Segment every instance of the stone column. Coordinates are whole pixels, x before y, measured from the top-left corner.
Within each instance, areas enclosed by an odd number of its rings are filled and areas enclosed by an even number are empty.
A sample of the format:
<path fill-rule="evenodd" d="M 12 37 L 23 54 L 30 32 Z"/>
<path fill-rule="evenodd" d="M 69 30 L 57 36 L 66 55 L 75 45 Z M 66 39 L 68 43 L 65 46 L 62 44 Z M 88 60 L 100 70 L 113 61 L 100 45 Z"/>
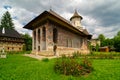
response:
<path fill-rule="evenodd" d="M 42 51 L 42 28 L 40 28 L 40 51 Z"/>
<path fill-rule="evenodd" d="M 48 27 L 48 23 L 45 27 L 46 27 L 45 30 L 46 28 L 45 32 L 46 32 L 45 38 L 46 36 L 46 52 L 47 50 L 47 40 L 48 42 L 47 37 L 47 33 L 48 29 L 47 31 Z"/>
<path fill-rule="evenodd" d="M 34 50 L 34 29 L 32 32 L 32 53 Z"/>
<path fill-rule="evenodd" d="M 41 39 L 41 32 L 39 27 L 38 30 L 38 52 L 41 51 L 40 49 L 41 45 L 40 47 Z"/>

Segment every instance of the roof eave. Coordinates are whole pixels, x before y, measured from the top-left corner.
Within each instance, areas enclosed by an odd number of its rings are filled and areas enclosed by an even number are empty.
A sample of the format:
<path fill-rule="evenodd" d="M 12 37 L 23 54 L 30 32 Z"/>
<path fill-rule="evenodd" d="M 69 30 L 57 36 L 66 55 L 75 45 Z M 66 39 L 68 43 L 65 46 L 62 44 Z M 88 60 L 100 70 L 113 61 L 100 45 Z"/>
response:
<path fill-rule="evenodd" d="M 33 28 L 32 24 L 38 20 L 40 18 L 46 15 L 47 13 L 48 15 L 48 11 L 45 11 L 38 16 L 32 20 L 22 28 L 25 28 L 31 30 L 33 30 Z"/>

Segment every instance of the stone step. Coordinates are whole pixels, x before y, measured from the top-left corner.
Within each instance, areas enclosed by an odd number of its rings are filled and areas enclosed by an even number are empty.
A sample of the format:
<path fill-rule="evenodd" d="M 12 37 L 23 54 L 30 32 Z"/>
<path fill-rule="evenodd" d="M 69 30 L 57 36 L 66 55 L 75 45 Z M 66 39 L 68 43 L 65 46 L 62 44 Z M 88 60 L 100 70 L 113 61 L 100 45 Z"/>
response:
<path fill-rule="evenodd" d="M 54 52 L 52 51 L 42 51 L 37 53 L 39 54 L 37 55 L 49 57 L 50 56 L 54 56 Z"/>

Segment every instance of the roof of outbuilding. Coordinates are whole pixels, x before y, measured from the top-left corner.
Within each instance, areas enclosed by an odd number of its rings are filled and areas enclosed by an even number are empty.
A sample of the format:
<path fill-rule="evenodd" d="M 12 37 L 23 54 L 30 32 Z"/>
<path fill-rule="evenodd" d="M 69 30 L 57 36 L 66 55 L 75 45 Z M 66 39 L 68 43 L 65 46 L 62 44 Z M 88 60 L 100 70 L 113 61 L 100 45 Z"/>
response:
<path fill-rule="evenodd" d="M 18 38 L 22 38 L 22 36 L 14 29 L 8 28 L 4 28 L 4 32 L 3 34 L 3 30 L 2 32 L 3 28 L 0 28 L 0 37 L 9 37 Z"/>

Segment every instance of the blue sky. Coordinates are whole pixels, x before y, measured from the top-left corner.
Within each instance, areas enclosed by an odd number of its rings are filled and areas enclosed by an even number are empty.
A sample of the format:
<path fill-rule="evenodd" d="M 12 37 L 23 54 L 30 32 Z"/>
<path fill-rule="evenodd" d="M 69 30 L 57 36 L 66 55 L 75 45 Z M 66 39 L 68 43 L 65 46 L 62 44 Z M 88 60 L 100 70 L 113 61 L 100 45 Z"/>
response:
<path fill-rule="evenodd" d="M 95 39 L 100 34 L 104 34 L 106 37 L 111 38 L 120 30 L 119 25 L 120 27 L 120 7 L 119 9 L 120 1 L 118 0 L 0 0 L 0 17 L 8 10 L 10 13 L 12 17 L 13 21 L 15 25 L 15 29 L 21 33 L 29 33 L 31 36 L 31 31 L 23 28 L 23 26 L 33 19 L 34 18 L 41 13 L 46 10 L 49 10 L 50 8 L 63 17 L 68 20 L 70 19 L 70 18 L 73 14 L 75 9 L 77 9 L 78 13 L 83 17 L 82 24 L 82 26 L 86 28 L 93 36 Z"/>

